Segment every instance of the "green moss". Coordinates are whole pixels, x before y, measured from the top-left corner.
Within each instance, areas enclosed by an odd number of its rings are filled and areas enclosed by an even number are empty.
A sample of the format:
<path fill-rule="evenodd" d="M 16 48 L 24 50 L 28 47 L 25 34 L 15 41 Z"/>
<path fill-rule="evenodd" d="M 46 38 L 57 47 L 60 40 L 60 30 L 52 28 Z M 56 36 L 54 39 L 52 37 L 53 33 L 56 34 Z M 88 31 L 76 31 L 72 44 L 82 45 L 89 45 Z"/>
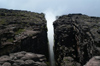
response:
<path fill-rule="evenodd" d="M 48 62 L 46 62 L 47 66 L 50 66 L 50 63 Z"/>
<path fill-rule="evenodd" d="M 5 24 L 6 24 L 6 20 L 3 19 L 0 21 L 0 25 Z"/>
<path fill-rule="evenodd" d="M 64 61 L 68 61 L 68 59 L 64 59 Z"/>
<path fill-rule="evenodd" d="M 100 28 L 100 27 L 96 26 L 92 27 L 98 29 Z"/>
<path fill-rule="evenodd" d="M 6 41 L 10 42 L 13 42 L 13 38 L 11 38 Z"/>
<path fill-rule="evenodd" d="M 23 29 L 19 29 L 19 30 L 14 33 L 17 34 L 21 34 L 19 33 L 26 31 Z"/>

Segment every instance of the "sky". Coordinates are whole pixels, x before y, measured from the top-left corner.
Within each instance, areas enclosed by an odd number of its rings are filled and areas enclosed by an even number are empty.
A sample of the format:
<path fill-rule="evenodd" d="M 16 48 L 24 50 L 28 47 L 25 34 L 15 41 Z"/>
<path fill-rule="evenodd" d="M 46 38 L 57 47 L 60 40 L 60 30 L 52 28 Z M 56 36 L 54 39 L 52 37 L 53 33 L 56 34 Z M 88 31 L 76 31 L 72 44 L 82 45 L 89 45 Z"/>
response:
<path fill-rule="evenodd" d="M 14 9 L 21 10 L 26 10 L 34 12 L 40 12 L 38 13 L 43 12 L 49 11 L 53 12 L 53 14 L 57 16 L 58 15 L 60 15 L 72 13 L 80 13 L 85 14 L 91 16 L 99 16 L 100 18 L 100 0 L 0 0 L 0 8 Z"/>

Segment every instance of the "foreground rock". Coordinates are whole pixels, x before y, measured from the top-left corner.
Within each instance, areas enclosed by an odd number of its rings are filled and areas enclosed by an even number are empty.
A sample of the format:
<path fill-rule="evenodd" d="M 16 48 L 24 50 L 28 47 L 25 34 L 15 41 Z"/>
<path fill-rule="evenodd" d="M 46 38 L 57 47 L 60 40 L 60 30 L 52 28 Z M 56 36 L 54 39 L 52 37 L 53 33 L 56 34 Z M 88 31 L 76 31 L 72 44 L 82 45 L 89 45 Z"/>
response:
<path fill-rule="evenodd" d="M 100 55 L 100 31 L 99 33 L 100 29 L 100 18 L 98 17 L 90 17 L 86 15 L 78 14 L 71 14 L 67 15 L 64 15 L 59 17 L 54 23 L 54 30 L 55 36 L 54 34 L 55 42 L 54 51 L 55 55 L 56 63 L 57 66 L 82 66 L 91 58 L 95 55 Z"/>
<path fill-rule="evenodd" d="M 7 55 L 1 56 L 0 59 L 0 66 L 47 66 L 46 61 L 46 59 L 44 55 L 36 54 L 23 51 L 15 53 L 14 53 Z"/>
<path fill-rule="evenodd" d="M 0 9 L 0 55 L 8 54 L 12 52 L 25 51 L 36 53 L 40 54 L 44 54 L 48 59 L 48 49 L 47 32 L 46 21 L 43 13 L 40 13 L 42 14 L 27 11 L 13 10 Z"/>
<path fill-rule="evenodd" d="M 95 56 L 89 60 L 89 62 L 85 63 L 87 64 L 83 66 L 100 66 L 100 56 Z"/>

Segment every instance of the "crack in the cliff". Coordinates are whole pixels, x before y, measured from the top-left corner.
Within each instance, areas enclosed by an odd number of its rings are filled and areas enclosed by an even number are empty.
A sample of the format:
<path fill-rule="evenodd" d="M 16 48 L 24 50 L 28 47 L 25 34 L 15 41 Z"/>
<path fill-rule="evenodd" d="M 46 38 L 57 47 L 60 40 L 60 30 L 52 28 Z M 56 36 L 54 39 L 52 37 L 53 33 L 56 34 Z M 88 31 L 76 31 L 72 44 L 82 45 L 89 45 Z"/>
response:
<path fill-rule="evenodd" d="M 49 49 L 49 53 L 50 57 L 49 55 L 50 59 L 50 62 L 51 66 L 55 66 L 54 51 L 53 52 L 54 40 L 54 36 L 53 23 L 54 19 L 55 21 L 55 16 L 50 12 L 46 13 L 47 26 L 48 30 L 48 37 Z"/>

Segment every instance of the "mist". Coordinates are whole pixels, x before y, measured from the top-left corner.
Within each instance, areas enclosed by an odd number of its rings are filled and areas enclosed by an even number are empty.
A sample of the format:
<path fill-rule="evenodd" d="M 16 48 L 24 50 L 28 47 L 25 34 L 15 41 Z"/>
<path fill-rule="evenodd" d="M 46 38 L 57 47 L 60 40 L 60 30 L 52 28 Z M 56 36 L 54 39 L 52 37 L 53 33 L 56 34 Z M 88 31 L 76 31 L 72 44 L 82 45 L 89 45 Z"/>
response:
<path fill-rule="evenodd" d="M 48 34 L 49 47 L 49 51 L 50 57 L 49 56 L 50 60 L 51 66 L 55 66 L 54 54 L 53 50 L 54 42 L 54 36 L 53 23 L 56 19 L 55 20 L 55 16 L 52 11 L 48 10 L 50 11 L 45 11 L 46 16 L 45 17 L 47 21 Z"/>

